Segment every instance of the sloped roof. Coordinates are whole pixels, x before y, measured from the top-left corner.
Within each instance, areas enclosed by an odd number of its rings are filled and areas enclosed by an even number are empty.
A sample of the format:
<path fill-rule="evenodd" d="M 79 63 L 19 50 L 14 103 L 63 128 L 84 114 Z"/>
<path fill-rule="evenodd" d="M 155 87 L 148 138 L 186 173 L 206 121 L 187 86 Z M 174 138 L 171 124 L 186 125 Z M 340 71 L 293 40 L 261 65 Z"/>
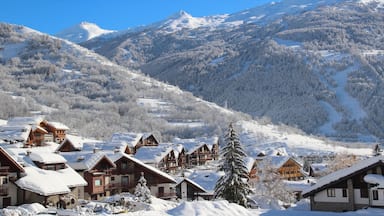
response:
<path fill-rule="evenodd" d="M 31 126 L 29 125 L 3 125 L 5 126 L 0 126 L 0 138 L 1 140 L 14 141 L 25 141 L 27 140 L 31 130 Z"/>
<path fill-rule="evenodd" d="M 112 153 L 108 154 L 108 157 L 114 162 L 115 162 L 121 158 L 123 157 L 127 158 L 133 162 L 139 165 L 152 172 L 162 176 L 172 182 L 176 183 L 176 180 L 171 176 L 164 172 L 163 172 L 156 168 L 147 164 L 146 164 L 142 161 L 132 156 L 122 152 L 117 152 L 119 153 Z"/>
<path fill-rule="evenodd" d="M 174 150 L 173 149 L 171 145 L 158 144 L 160 145 L 158 146 L 144 146 L 138 149 L 134 157 L 144 162 L 145 163 L 158 163 L 165 157 L 170 153 Z"/>
<path fill-rule="evenodd" d="M 69 130 L 69 127 L 60 122 L 54 122 L 50 121 L 46 123 L 56 129 L 63 130 Z"/>
<path fill-rule="evenodd" d="M 142 139 L 143 135 L 142 133 L 115 133 L 112 135 L 111 142 L 110 140 L 111 145 L 120 146 L 124 145 L 124 146 L 128 145 L 130 147 L 135 147 L 141 139 Z"/>
<path fill-rule="evenodd" d="M 192 185 L 197 188 L 203 193 L 208 193 L 208 191 L 204 189 L 204 188 L 194 181 L 188 178 L 183 178 L 179 180 L 176 186 L 180 185 L 181 183 L 185 181 L 186 182 Z"/>
<path fill-rule="evenodd" d="M 74 148 L 79 150 L 83 149 L 83 147 L 84 145 L 89 146 L 95 145 L 97 143 L 101 143 L 101 141 L 89 139 L 79 136 L 68 134 L 66 134 L 66 139 L 62 142 L 58 148 L 59 150 L 63 144 L 64 145 L 66 141 L 70 142 Z"/>
<path fill-rule="evenodd" d="M 193 152 L 197 149 L 206 144 L 210 151 L 211 150 L 212 150 L 214 144 L 218 143 L 219 139 L 217 136 L 212 136 L 214 137 L 202 137 L 191 139 L 183 139 L 176 137 L 173 141 L 174 143 L 183 145 L 186 148 L 184 149 L 188 149 L 188 154 L 189 154 Z"/>
<path fill-rule="evenodd" d="M 58 154 L 51 152 L 32 152 L 29 156 L 33 162 L 34 161 L 35 161 L 46 164 L 64 163 L 65 163 L 68 161 L 62 156 Z"/>
<path fill-rule="evenodd" d="M 188 176 L 189 179 L 193 181 L 197 184 L 199 185 L 207 191 L 207 193 L 212 194 L 214 193 L 214 190 L 216 183 L 221 176 L 225 174 L 225 173 L 221 171 L 209 170 L 196 170 Z"/>
<path fill-rule="evenodd" d="M 80 152 L 61 152 L 60 154 L 66 159 L 69 166 L 76 170 L 83 170 L 87 171 L 92 169 L 104 158 L 108 160 L 114 168 L 115 164 L 107 157 L 105 152 L 97 152 L 95 153 L 91 151 L 82 151 Z"/>
<path fill-rule="evenodd" d="M 24 168 L 26 175 L 15 182 L 20 188 L 36 193 L 43 196 L 47 196 L 61 194 L 65 194 L 71 192 L 70 187 L 81 186 L 87 185 L 87 183 L 79 174 L 69 167 L 65 169 L 57 171 L 45 170 L 36 167 L 30 166 Z"/>
<path fill-rule="evenodd" d="M 362 160 L 349 167 L 333 172 L 317 180 L 316 184 L 315 184 L 309 188 L 303 191 L 303 196 L 306 197 L 310 196 L 310 195 L 322 190 L 327 187 L 349 178 L 359 172 L 363 171 L 376 164 L 384 164 L 384 156 L 375 156 L 377 157 L 373 157 L 363 160 Z"/>

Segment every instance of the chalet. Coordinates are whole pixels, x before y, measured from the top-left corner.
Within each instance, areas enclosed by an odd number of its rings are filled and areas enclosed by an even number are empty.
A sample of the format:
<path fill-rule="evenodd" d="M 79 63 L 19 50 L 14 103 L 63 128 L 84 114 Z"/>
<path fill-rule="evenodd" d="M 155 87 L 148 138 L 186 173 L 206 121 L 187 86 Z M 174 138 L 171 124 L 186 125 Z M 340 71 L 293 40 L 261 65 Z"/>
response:
<path fill-rule="evenodd" d="M 177 159 L 175 153 L 171 144 L 161 144 L 158 146 L 144 146 L 137 150 L 137 151 L 134 157 L 142 161 L 147 164 L 151 165 L 163 171 L 169 172 L 173 172 L 174 171 L 178 168 Z"/>
<path fill-rule="evenodd" d="M 18 200 L 18 187 L 13 183 L 23 175 L 25 171 L 23 167 L 6 151 L 0 146 L 0 208 L 4 208 L 11 205 L 16 205 L 21 203 Z"/>
<path fill-rule="evenodd" d="M 111 190 L 111 194 L 114 194 L 124 192 L 129 192 L 133 193 L 140 177 L 142 172 L 147 181 L 147 185 L 150 190 L 152 195 L 164 199 L 176 198 L 175 187 L 176 181 L 172 177 L 165 173 L 151 166 L 146 164 L 139 160 L 131 156 L 124 153 L 119 152 L 108 155 L 111 159 L 116 165 L 116 169 L 112 171 L 112 174 L 110 184 L 106 186 Z"/>
<path fill-rule="evenodd" d="M 199 196 L 199 194 L 207 194 L 208 192 L 201 186 L 195 182 L 187 178 L 183 178 L 177 183 L 176 188 L 176 193 L 178 198 L 187 201 L 196 200 Z"/>
<path fill-rule="evenodd" d="M 97 200 L 103 197 L 110 195 L 110 191 L 106 189 L 105 185 L 107 185 L 110 183 L 112 170 L 116 168 L 116 165 L 109 159 L 105 153 L 96 149 L 91 152 L 64 152 L 60 154 L 68 161 L 68 165 L 74 169 L 85 179 L 88 184 L 84 189 L 84 193 L 80 193 L 79 198 L 90 200 Z"/>
<path fill-rule="evenodd" d="M 105 143 L 96 140 L 88 139 L 78 136 L 67 134 L 65 139 L 59 146 L 55 151 L 64 152 L 83 151 L 81 150 L 88 151 L 93 151 L 94 148 L 99 148 L 99 149 L 103 147 Z M 112 150 L 114 149 L 113 147 Z"/>
<path fill-rule="evenodd" d="M 312 186 L 303 192 L 303 197 L 310 197 L 311 210 L 322 211 L 334 211 L 339 212 L 348 211 L 352 211 L 363 208 L 370 207 L 384 207 L 384 186 L 383 182 L 384 164 L 384 156 L 378 156 L 363 160 L 362 160 L 349 167 L 329 174 L 321 178 Z"/>
<path fill-rule="evenodd" d="M 180 144 L 173 144 L 172 146 L 177 162 L 177 167 L 178 169 L 182 169 L 186 168 L 187 163 L 186 158 L 186 152 L 184 146 Z"/>
<path fill-rule="evenodd" d="M 129 154 L 135 154 L 138 148 L 139 148 L 144 145 L 143 142 L 143 134 L 139 133 L 114 133 L 110 141 L 111 145 L 120 146 L 125 146 L 125 148 L 123 151 L 124 153 Z"/>
<path fill-rule="evenodd" d="M 196 139 L 182 139 L 176 138 L 175 140 L 174 138 L 174 143 L 183 145 L 183 146 L 185 150 L 187 167 L 191 167 L 199 165 L 204 165 L 207 161 L 211 161 L 213 160 L 212 153 L 210 149 L 206 143 L 196 141 Z"/>
<path fill-rule="evenodd" d="M 262 172 L 262 170 L 259 170 L 260 164 L 261 163 L 265 163 L 275 170 L 278 171 L 281 177 L 282 178 L 286 180 L 300 180 L 304 178 L 304 174 L 303 173 L 301 164 L 291 157 L 287 156 L 263 156 L 265 157 L 260 157 L 256 158 L 255 163 L 250 172 L 253 176 L 250 178 L 255 178 L 258 172 Z"/>
<path fill-rule="evenodd" d="M 52 137 L 54 142 L 59 143 L 63 142 L 65 139 L 66 135 L 66 131 L 70 129 L 65 125 L 59 122 L 49 122 L 45 120 L 41 122 L 39 126 L 43 127 L 44 128 L 48 131 L 50 136 Z"/>
<path fill-rule="evenodd" d="M 22 163 L 26 166 L 24 167 L 25 173 L 14 183 L 19 187 L 20 191 L 18 194 L 18 203 L 33 203 L 37 202 L 47 206 L 54 206 L 66 208 L 67 207 L 74 207 L 77 203 L 78 191 L 86 185 L 87 185 L 86 181 L 75 171 L 66 165 L 66 160 L 61 156 L 57 154 L 49 152 L 27 152 L 24 156 L 19 151 L 18 156 L 19 157 L 23 156 Z"/>

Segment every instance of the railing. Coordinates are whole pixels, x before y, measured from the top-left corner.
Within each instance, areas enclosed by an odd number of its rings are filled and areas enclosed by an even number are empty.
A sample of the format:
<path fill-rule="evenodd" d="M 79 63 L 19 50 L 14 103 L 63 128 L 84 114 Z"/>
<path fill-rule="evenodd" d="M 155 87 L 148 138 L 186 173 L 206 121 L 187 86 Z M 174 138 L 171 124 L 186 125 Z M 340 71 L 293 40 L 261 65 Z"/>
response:
<path fill-rule="evenodd" d="M 0 186 L 0 196 L 7 196 L 8 194 L 8 187 L 2 186 Z"/>
<path fill-rule="evenodd" d="M 4 166 L 0 167 L 0 175 L 5 176 L 3 175 L 8 175 L 9 173 L 9 166 Z"/>

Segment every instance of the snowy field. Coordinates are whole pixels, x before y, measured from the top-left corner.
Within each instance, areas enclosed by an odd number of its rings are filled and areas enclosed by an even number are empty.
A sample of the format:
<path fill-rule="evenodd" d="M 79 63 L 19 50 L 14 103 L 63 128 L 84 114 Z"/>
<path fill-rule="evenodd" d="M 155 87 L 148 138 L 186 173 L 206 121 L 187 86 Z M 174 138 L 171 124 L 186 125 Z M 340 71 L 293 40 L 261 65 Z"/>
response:
<path fill-rule="evenodd" d="M 160 199 L 152 198 L 152 204 L 143 204 L 138 208 L 120 213 L 116 212 L 113 212 L 113 207 L 107 207 L 97 212 L 92 212 L 91 209 L 96 206 L 100 206 L 100 203 L 90 203 L 77 212 L 69 210 L 58 210 L 58 215 L 101 215 L 105 216 L 112 215 L 129 216 L 133 215 L 164 216 L 168 215 L 181 216 L 219 216 L 217 215 L 224 216 L 276 216 L 280 215 L 291 216 L 314 216 L 327 215 L 334 216 L 375 215 L 384 215 L 384 209 L 379 209 L 371 208 L 360 210 L 353 212 L 338 213 L 328 212 L 315 212 L 309 211 L 309 204 L 307 200 L 303 200 L 297 205 L 286 210 L 256 209 L 247 209 L 241 206 L 225 201 L 201 201 L 181 202 L 165 201 Z M 10 215 L 14 216 L 23 215 L 50 215 L 41 213 L 48 210 L 46 209 L 39 204 L 26 204 L 16 208 L 8 208 L 1 211 L 2 215 Z M 50 213 L 54 212 L 51 208 Z M 115 209 L 119 209 L 116 206 Z"/>

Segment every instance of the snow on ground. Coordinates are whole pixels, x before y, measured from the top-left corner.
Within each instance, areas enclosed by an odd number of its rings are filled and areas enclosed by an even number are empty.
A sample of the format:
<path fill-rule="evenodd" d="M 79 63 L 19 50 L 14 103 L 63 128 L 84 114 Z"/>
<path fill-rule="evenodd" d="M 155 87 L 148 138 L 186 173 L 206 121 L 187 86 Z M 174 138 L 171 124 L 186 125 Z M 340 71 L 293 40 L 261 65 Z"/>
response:
<path fill-rule="evenodd" d="M 371 148 L 368 144 L 366 148 L 350 148 L 332 143 L 310 136 L 288 131 L 286 129 L 282 129 L 277 126 L 270 124 L 261 125 L 255 121 L 241 121 L 237 123 L 238 128 L 240 128 L 239 133 L 241 143 L 245 146 L 248 156 L 255 157 L 261 151 L 272 147 L 275 149 L 284 147 L 289 155 L 303 156 L 313 154 L 343 153 L 359 155 L 369 155 L 373 152 Z"/>
<path fill-rule="evenodd" d="M 327 135 L 331 135 L 336 133 L 335 128 L 334 130 L 333 125 L 341 121 L 342 119 L 342 115 L 338 112 L 336 110 L 332 105 L 325 101 L 319 101 L 320 105 L 325 109 L 328 114 L 328 122 L 324 123 L 323 125 L 319 127 L 319 130 L 322 134 Z"/>
<path fill-rule="evenodd" d="M 99 215 L 108 216 L 112 215 L 127 216 L 197 216 L 279 216 L 283 215 L 287 216 L 347 216 L 370 215 L 384 215 L 384 209 L 371 208 L 350 212 L 341 213 L 327 212 L 318 212 L 309 210 L 309 200 L 303 200 L 299 202 L 294 206 L 285 210 L 255 209 L 247 209 L 236 204 L 230 203 L 224 200 L 216 201 L 200 201 L 180 202 L 180 203 L 169 201 L 160 200 L 155 198 L 152 204 L 146 204 L 142 205 L 141 210 L 128 212 L 117 214 L 110 213 L 113 208 L 109 207 L 99 212 L 91 213 L 85 209 L 83 209 L 76 214 L 74 211 L 68 210 L 59 210 L 56 212 L 68 215 Z M 0 210 L 0 215 L 8 216 L 35 215 L 42 212 L 52 211 L 54 209 L 47 209 L 40 205 L 41 204 L 27 204 L 17 207 L 8 207 L 5 209 Z M 102 203 L 89 203 L 86 207 L 91 208 Z"/>

